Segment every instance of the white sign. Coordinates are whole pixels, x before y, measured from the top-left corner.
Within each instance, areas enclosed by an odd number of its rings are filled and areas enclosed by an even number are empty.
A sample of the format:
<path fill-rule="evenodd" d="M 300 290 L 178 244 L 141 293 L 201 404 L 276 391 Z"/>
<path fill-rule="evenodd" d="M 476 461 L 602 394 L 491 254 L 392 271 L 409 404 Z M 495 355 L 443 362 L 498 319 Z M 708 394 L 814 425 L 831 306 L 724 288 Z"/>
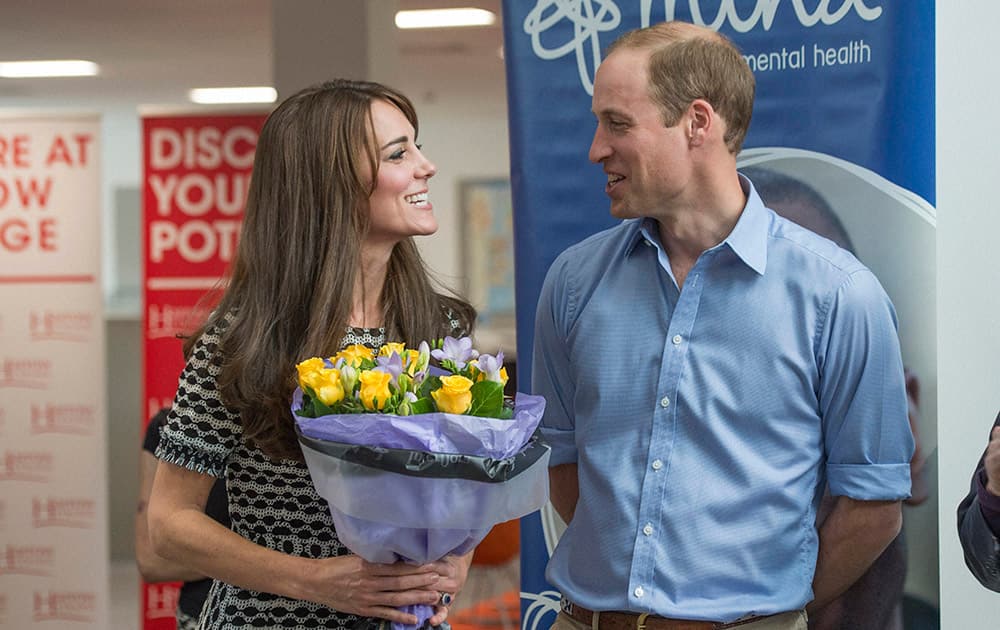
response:
<path fill-rule="evenodd" d="M 100 215 L 98 155 L 99 121 L 97 117 L 0 117 L 0 628 L 54 628 L 103 629 L 109 626 L 109 564 L 107 509 L 104 331 L 100 277 Z"/>

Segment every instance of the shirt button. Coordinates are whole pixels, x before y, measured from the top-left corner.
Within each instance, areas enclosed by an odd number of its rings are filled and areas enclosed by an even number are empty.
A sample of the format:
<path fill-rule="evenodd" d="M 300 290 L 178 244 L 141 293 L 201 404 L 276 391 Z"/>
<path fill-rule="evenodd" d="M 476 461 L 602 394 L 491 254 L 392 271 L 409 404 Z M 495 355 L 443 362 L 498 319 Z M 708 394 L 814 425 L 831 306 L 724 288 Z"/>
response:
<path fill-rule="evenodd" d="M 673 345 L 679 345 L 683 340 L 682 336 L 678 334 L 672 338 Z"/>
<path fill-rule="evenodd" d="M 644 535 L 649 536 L 653 533 L 653 528 L 651 524 L 646 524 L 643 529 L 642 532 L 643 530 Z"/>
<path fill-rule="evenodd" d="M 663 462 L 659 459 L 657 459 L 652 462 L 652 466 L 653 470 L 657 470 L 657 471 L 661 469 L 663 465 Z"/>
<path fill-rule="evenodd" d="M 669 407 L 670 403 L 670 401 L 669 397 L 665 396 L 660 400 L 660 403 L 661 407 L 665 408 Z"/>
<path fill-rule="evenodd" d="M 644 589 L 640 586 L 639 586 L 634 589 L 634 593 L 635 597 L 639 598 L 643 597 L 644 593 Z"/>

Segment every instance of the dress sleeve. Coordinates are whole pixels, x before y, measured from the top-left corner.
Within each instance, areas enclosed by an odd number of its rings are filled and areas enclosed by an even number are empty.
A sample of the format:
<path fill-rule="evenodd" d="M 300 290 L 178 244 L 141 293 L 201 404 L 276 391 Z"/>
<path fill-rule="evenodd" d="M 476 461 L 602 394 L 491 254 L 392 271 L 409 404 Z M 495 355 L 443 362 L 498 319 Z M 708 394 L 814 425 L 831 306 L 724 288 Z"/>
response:
<path fill-rule="evenodd" d="M 161 441 L 155 455 L 160 459 L 197 472 L 219 477 L 223 476 L 229 456 L 242 439 L 242 428 L 238 414 L 225 406 L 217 386 L 217 379 L 221 371 L 217 350 L 221 332 L 218 327 L 207 330 L 197 342 L 180 377 L 177 394 L 161 435 Z"/>
<path fill-rule="evenodd" d="M 991 524 L 987 519 L 982 508 L 980 486 L 982 486 L 981 476 L 985 468 L 982 456 L 972 476 L 969 492 L 960 503 L 957 510 L 958 532 L 966 564 L 972 573 L 981 584 L 991 590 L 1000 592 L 1000 543 Z M 1000 414 L 993 425 L 1000 426 Z"/>
<path fill-rule="evenodd" d="M 553 264 L 546 276 L 537 305 L 535 323 L 534 346 L 532 356 L 532 390 L 534 394 L 544 396 L 546 404 L 541 426 L 541 433 L 552 449 L 550 466 L 576 462 L 578 457 L 575 435 L 575 384 L 572 377 L 566 333 L 571 315 L 572 307 L 564 260 L 561 256 Z"/>
<path fill-rule="evenodd" d="M 911 483 L 909 463 L 915 446 L 909 425 L 904 373 L 896 327 L 895 312 L 884 290 L 870 271 L 863 269 L 852 272 L 829 299 L 826 316 L 818 337 L 817 353 L 820 370 L 819 401 L 831 494 L 861 500 L 898 500 L 910 496 Z"/>

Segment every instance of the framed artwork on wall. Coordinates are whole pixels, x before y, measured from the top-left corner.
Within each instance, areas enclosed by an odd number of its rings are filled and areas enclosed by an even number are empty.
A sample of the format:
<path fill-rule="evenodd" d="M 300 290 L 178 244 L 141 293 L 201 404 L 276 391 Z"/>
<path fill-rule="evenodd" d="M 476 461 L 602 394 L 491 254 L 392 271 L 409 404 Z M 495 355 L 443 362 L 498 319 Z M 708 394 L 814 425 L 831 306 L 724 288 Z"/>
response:
<path fill-rule="evenodd" d="M 460 182 L 461 266 L 465 276 L 465 294 L 479 312 L 481 325 L 496 329 L 514 329 L 515 312 L 514 295 L 514 267 L 512 221 L 512 204 L 509 179 L 504 178 L 466 179 Z"/>

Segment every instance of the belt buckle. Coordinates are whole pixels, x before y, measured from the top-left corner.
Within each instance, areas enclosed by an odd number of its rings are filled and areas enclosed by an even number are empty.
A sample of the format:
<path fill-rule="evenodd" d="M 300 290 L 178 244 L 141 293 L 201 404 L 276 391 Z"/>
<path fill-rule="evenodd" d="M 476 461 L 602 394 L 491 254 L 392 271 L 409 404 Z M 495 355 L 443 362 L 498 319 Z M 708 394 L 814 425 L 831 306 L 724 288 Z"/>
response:
<path fill-rule="evenodd" d="M 560 597 L 560 605 L 561 611 L 568 615 L 572 615 L 573 608 L 573 604 L 565 597 Z"/>
<path fill-rule="evenodd" d="M 636 624 L 636 630 L 646 630 L 646 620 L 650 613 L 646 612 L 647 613 L 642 613 L 638 616 Z"/>

